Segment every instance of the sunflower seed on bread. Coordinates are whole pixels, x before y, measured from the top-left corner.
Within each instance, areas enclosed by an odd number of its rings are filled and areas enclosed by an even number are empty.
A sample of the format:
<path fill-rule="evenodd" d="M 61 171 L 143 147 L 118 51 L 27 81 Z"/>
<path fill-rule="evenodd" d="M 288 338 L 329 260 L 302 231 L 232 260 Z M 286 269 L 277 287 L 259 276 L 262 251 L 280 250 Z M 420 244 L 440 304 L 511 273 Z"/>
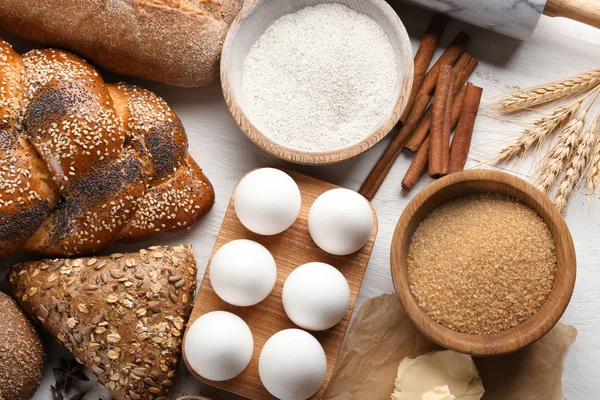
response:
<path fill-rule="evenodd" d="M 154 247 L 135 253 L 90 258 L 46 260 L 15 265 L 8 276 L 12 291 L 26 313 L 49 333 L 55 337 L 83 364 L 98 377 L 98 381 L 111 392 L 116 400 L 151 400 L 166 399 L 166 393 L 171 385 L 180 353 L 183 330 L 190 314 L 196 283 L 196 262 L 190 245 L 172 247 Z M 174 282 L 174 276 L 181 277 Z"/>

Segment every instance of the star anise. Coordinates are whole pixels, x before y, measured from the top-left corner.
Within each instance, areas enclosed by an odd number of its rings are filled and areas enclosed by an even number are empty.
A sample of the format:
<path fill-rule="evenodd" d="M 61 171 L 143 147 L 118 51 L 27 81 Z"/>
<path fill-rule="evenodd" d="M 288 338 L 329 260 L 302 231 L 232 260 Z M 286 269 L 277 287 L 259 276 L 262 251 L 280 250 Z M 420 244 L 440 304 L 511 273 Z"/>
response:
<path fill-rule="evenodd" d="M 87 392 L 81 392 L 81 393 L 74 395 L 67 400 L 82 400 L 84 397 L 86 393 Z"/>
<path fill-rule="evenodd" d="M 53 400 L 64 400 L 62 395 L 59 391 L 55 386 L 51 386 L 52 396 L 53 394 Z"/>
<path fill-rule="evenodd" d="M 74 380 L 79 380 L 85 382 L 90 381 L 83 371 L 83 366 L 74 359 L 68 361 L 63 358 L 60 358 L 60 368 L 54 368 L 53 372 L 58 375 L 55 385 L 57 390 L 63 388 L 64 392 L 68 393 Z"/>
<path fill-rule="evenodd" d="M 60 392 L 55 386 L 51 386 L 51 387 L 53 398 L 51 399 L 56 400 L 64 400 L 63 396 Z M 82 400 L 87 392 L 81 392 L 81 393 L 72 396 L 67 400 Z"/>

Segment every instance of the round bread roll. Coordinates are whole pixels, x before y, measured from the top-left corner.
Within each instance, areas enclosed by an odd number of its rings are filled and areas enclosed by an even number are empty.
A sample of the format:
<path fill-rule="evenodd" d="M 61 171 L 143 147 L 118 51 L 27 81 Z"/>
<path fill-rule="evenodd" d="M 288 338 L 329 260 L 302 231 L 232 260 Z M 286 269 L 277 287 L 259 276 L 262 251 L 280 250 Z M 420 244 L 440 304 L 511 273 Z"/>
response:
<path fill-rule="evenodd" d="M 0 399 L 21 400 L 26 400 L 30 399 L 39 386 L 42 377 L 45 357 L 43 346 L 37 333 L 31 323 L 13 300 L 7 295 L 0 292 L 0 341 Z"/>

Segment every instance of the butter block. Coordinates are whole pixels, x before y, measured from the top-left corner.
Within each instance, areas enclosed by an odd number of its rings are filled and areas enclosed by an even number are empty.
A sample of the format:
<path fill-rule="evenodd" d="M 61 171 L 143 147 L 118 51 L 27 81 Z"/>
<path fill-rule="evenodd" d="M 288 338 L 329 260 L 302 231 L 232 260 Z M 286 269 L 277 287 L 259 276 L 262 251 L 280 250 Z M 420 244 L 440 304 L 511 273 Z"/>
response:
<path fill-rule="evenodd" d="M 455 400 L 456 398 L 451 394 L 447 385 L 442 386 L 437 386 L 422 395 L 420 400 Z"/>
<path fill-rule="evenodd" d="M 397 377 L 395 381 L 395 390 L 391 396 L 391 400 L 446 400 L 456 398 L 463 400 L 480 400 L 485 392 L 474 362 L 470 356 L 448 350 L 431 352 L 415 358 L 405 358 L 399 365 Z M 436 388 L 447 386 L 448 394 L 442 394 L 435 393 Z M 421 397 L 425 395 L 434 397 Z"/>

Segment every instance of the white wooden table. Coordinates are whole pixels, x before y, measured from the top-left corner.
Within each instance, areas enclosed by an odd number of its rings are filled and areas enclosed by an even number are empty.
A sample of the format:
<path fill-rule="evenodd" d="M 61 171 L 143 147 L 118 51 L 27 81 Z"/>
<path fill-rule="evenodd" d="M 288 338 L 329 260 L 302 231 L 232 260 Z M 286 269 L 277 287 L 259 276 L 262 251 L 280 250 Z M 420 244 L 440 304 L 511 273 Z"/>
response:
<path fill-rule="evenodd" d="M 365 154 L 342 164 L 324 167 L 309 167 L 286 164 L 267 155 L 252 144 L 242 133 L 229 115 L 218 84 L 198 89 L 183 89 L 125 78 L 105 73 L 106 81 L 126 80 L 151 89 L 166 99 L 183 121 L 189 138 L 190 151 L 213 183 L 217 194 L 216 203 L 211 213 L 189 231 L 161 235 L 142 245 L 113 245 L 112 251 L 133 249 L 158 243 L 174 244 L 193 243 L 199 269 L 203 273 L 234 186 L 244 172 L 257 166 L 267 165 L 284 166 L 353 189 L 357 190 L 386 145 L 381 144 Z M 451 23 L 442 41 L 446 45 L 460 29 L 464 29 L 474 37 L 470 52 L 481 61 L 471 81 L 484 88 L 484 102 L 506 91 L 564 77 L 600 66 L 600 31 L 569 21 L 543 17 L 537 31 L 529 41 L 521 42 L 457 22 Z M 600 202 L 593 203 L 589 213 L 587 196 L 580 194 L 571 202 L 566 218 L 574 238 L 578 259 L 578 273 L 574 296 L 562 320 L 578 328 L 578 337 L 567 358 L 563 381 L 565 398 L 571 400 L 585 400 L 600 399 L 600 295 Z M 393 291 L 389 268 L 389 250 L 393 231 L 400 215 L 411 197 L 431 181 L 424 177 L 409 195 L 400 192 L 400 182 L 411 160 L 404 153 L 396 163 L 373 203 L 379 217 L 379 233 L 356 308 L 367 298 Z M 479 117 L 468 167 L 477 167 L 499 149 L 509 134 L 517 132 L 519 126 L 485 117 Z M 187 394 L 203 394 L 216 399 L 234 399 L 238 398 L 199 384 L 181 364 L 171 397 Z M 59 356 L 67 356 L 66 351 L 47 336 L 44 340 L 48 355 L 45 378 L 34 400 L 51 399 L 49 386 L 55 382 L 52 368 L 57 366 Z M 429 12 L 400 4 L 397 8 L 411 35 L 415 49 L 429 19 Z M 90 393 L 85 399 L 110 399 L 109 393 L 89 383 Z M 34 47 L 0 31 L 0 36 L 13 43 L 19 52 Z M 0 260 L 2 279 L 8 269 L 19 257 Z M 521 175 L 531 174 L 532 158 L 519 168 Z"/>

